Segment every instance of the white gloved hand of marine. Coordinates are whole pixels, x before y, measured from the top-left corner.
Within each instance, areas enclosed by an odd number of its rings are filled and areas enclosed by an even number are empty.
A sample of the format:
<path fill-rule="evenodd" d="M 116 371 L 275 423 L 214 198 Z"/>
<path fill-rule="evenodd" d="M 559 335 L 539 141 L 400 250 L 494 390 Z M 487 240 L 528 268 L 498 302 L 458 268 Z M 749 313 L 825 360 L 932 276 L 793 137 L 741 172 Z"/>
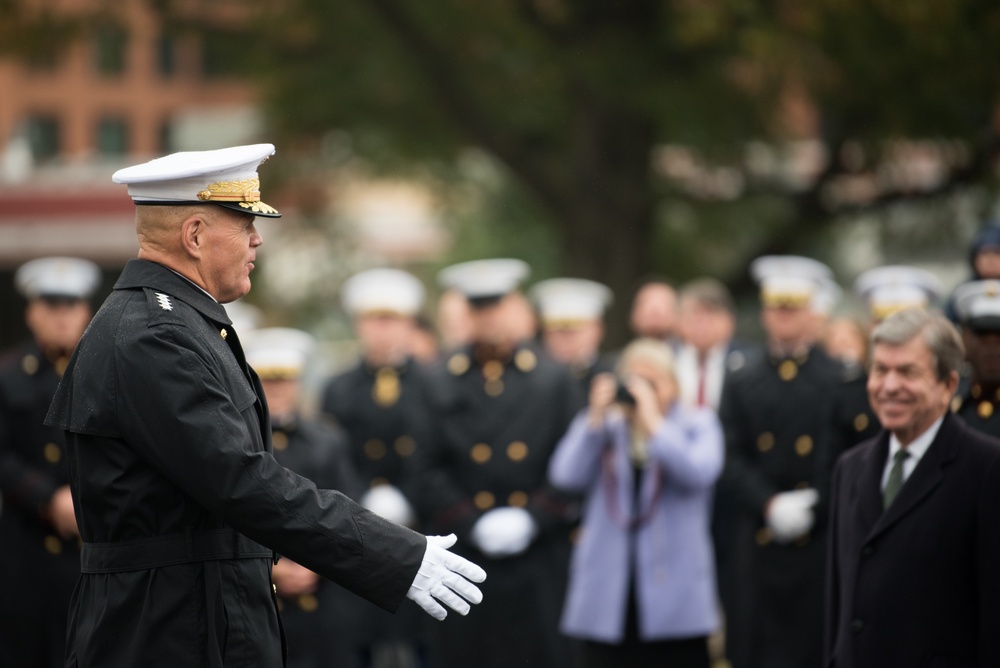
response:
<path fill-rule="evenodd" d="M 537 532 L 537 527 L 529 512 L 522 508 L 504 507 L 487 511 L 473 526 L 471 536 L 473 543 L 486 555 L 495 558 L 517 555 L 527 549 Z"/>
<path fill-rule="evenodd" d="M 482 568 L 468 560 L 447 550 L 456 543 L 457 538 L 453 533 L 447 536 L 426 536 L 427 545 L 422 562 L 406 596 L 415 602 L 426 612 L 439 621 L 445 619 L 448 613 L 445 605 L 462 615 L 467 615 L 471 608 L 470 603 L 477 604 L 482 601 L 482 593 L 473 583 L 483 582 L 486 578 L 486 573 Z"/>
<path fill-rule="evenodd" d="M 786 543 L 791 542 L 807 534 L 813 526 L 815 520 L 813 508 L 819 499 L 817 490 L 808 488 L 779 493 L 774 496 L 768 508 L 766 519 L 767 524 L 775 541 L 779 543 Z"/>

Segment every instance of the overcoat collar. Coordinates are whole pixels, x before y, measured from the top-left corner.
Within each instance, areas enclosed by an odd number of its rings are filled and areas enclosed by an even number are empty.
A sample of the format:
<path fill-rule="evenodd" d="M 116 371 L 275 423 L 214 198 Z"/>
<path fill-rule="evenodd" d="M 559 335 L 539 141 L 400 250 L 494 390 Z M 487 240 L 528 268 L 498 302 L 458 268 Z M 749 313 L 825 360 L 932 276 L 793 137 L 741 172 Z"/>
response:
<path fill-rule="evenodd" d="M 960 419 L 947 413 L 935 438 L 889 508 L 883 511 L 881 484 L 889 449 L 889 433 L 883 429 L 874 448 L 867 453 L 860 484 L 860 505 L 866 525 L 872 527 L 866 541 L 872 540 L 917 507 L 943 480 L 945 468 L 956 458 L 960 441 L 963 437 Z"/>
<path fill-rule="evenodd" d="M 232 324 L 224 307 L 204 292 L 192 282 L 163 265 L 151 261 L 133 258 L 129 260 L 113 289 L 147 288 L 163 292 L 189 305 L 211 320 L 226 325 Z"/>

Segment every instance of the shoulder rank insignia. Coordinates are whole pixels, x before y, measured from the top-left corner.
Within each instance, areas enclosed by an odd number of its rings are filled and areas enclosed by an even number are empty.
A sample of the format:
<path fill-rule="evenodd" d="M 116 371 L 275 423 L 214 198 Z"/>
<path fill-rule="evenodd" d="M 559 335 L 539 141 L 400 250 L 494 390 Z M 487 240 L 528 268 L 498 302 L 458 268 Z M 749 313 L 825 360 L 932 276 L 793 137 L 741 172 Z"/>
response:
<path fill-rule="evenodd" d="M 169 311 L 173 309 L 172 304 L 168 295 L 161 293 L 155 293 L 156 297 L 161 309 Z"/>

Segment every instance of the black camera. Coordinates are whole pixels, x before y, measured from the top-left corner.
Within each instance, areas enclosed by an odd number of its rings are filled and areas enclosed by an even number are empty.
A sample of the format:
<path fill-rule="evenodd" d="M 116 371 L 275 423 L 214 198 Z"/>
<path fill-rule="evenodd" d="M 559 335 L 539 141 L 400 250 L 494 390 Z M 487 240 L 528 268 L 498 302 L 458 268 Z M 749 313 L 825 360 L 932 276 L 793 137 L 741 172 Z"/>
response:
<path fill-rule="evenodd" d="M 634 396 L 622 381 L 617 382 L 615 395 L 615 403 L 635 406 L 636 400 Z"/>

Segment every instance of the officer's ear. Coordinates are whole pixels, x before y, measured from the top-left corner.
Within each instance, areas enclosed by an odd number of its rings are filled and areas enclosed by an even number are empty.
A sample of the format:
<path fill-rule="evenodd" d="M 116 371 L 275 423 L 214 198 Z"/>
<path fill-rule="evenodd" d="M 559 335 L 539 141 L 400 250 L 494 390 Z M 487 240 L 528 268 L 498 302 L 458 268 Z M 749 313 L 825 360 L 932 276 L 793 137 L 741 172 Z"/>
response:
<path fill-rule="evenodd" d="M 194 213 L 186 218 L 181 224 L 181 245 L 184 251 L 191 257 L 197 259 L 201 258 L 205 248 L 206 234 L 208 225 L 203 213 L 199 211 Z"/>

